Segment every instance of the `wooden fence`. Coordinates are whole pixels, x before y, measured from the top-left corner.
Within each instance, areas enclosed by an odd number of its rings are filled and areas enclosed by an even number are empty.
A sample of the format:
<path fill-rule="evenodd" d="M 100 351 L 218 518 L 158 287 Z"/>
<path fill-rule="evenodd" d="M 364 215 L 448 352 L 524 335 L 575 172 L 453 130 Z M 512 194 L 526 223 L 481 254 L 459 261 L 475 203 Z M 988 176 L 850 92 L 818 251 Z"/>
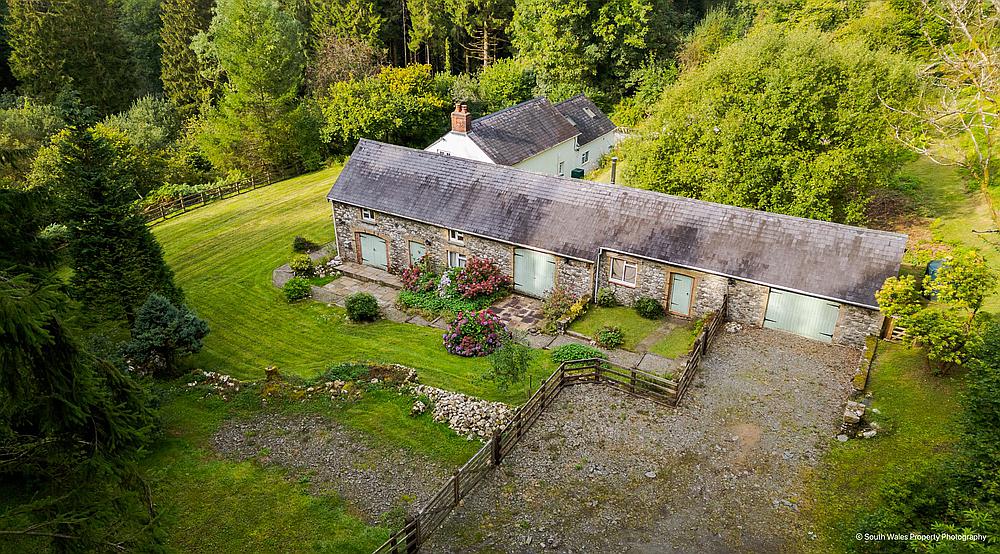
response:
<path fill-rule="evenodd" d="M 167 219 L 176 214 L 186 212 L 206 205 L 215 201 L 249 192 L 272 184 L 292 175 L 294 171 L 288 170 L 276 175 L 267 172 L 261 177 L 252 176 L 230 185 L 221 185 L 204 191 L 157 203 L 144 208 L 139 212 L 147 224 L 154 225 Z"/>
<path fill-rule="evenodd" d="M 682 373 L 676 381 L 633 368 L 624 368 L 601 359 L 587 359 L 564 362 L 540 386 L 527 402 L 515 411 L 510 421 L 498 430 L 483 447 L 455 472 L 431 500 L 414 516 L 407 518 L 403 528 L 395 533 L 376 550 L 374 554 L 409 554 L 417 552 L 419 548 L 444 521 L 455 507 L 483 480 L 491 469 L 500 465 L 547 407 L 551 405 L 564 387 L 584 383 L 605 384 L 635 396 L 646 398 L 661 404 L 675 406 L 679 403 L 696 372 L 702 357 L 725 319 L 728 301 L 726 296 L 721 308 L 706 322 L 694 343 L 690 357 Z"/>

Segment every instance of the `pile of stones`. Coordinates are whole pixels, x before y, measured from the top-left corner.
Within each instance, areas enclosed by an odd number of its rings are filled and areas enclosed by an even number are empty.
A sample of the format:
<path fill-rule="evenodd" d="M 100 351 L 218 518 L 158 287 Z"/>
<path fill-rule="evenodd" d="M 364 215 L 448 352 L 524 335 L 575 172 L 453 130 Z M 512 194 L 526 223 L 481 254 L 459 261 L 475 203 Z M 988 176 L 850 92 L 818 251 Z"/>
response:
<path fill-rule="evenodd" d="M 513 410 L 505 404 L 498 402 L 491 402 L 462 394 L 424 385 L 416 384 L 410 387 L 410 393 L 418 397 L 425 396 L 430 399 L 433 407 L 432 414 L 435 421 L 445 423 L 457 433 L 464 436 L 469 440 L 476 438 L 485 441 L 510 420 Z M 417 400 L 411 413 L 422 411 L 417 406 L 422 400 Z"/>

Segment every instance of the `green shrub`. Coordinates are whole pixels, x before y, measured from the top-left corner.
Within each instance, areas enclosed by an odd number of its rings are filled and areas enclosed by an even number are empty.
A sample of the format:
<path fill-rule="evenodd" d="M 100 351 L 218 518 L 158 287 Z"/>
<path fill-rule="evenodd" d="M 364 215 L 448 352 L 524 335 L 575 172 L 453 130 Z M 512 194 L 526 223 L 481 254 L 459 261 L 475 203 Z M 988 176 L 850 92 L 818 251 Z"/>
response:
<path fill-rule="evenodd" d="M 606 348 L 613 349 L 619 348 L 624 342 L 624 334 L 620 326 L 611 326 L 605 325 L 598 330 L 595 337 L 596 342 L 601 346 Z"/>
<path fill-rule="evenodd" d="M 139 309 L 131 333 L 131 340 L 123 346 L 122 353 L 129 362 L 140 371 L 162 377 L 169 377 L 176 374 L 180 358 L 200 351 L 202 347 L 202 340 L 209 331 L 207 323 L 188 310 L 183 304 L 175 305 L 159 294 L 152 293 Z"/>
<path fill-rule="evenodd" d="M 299 253 L 305 253 L 310 252 L 319 248 L 319 245 L 301 236 L 296 236 L 293 240 L 293 251 Z"/>
<path fill-rule="evenodd" d="M 633 306 L 638 315 L 644 318 L 651 319 L 658 319 L 664 315 L 664 310 L 662 304 L 654 298 L 650 297 L 640 297 L 635 300 Z"/>
<path fill-rule="evenodd" d="M 379 306 L 374 296 L 369 293 L 363 292 L 359 292 L 348 296 L 345 302 L 348 318 L 353 322 L 375 321 L 379 316 Z"/>
<path fill-rule="evenodd" d="M 499 348 L 489 355 L 491 369 L 485 376 L 495 382 L 499 390 L 503 391 L 508 389 L 510 385 L 521 381 L 530 366 L 534 352 L 528 345 L 524 335 L 520 333 L 516 335 L 512 334 L 504 340 Z"/>
<path fill-rule="evenodd" d="M 293 257 L 289 263 L 290 269 L 299 277 L 307 277 L 312 276 L 315 272 L 315 266 L 312 260 L 308 254 L 300 254 Z"/>
<path fill-rule="evenodd" d="M 307 279 L 300 277 L 294 277 L 286 282 L 282 289 L 287 302 L 292 302 L 306 298 L 311 297 L 311 285 Z"/>
<path fill-rule="evenodd" d="M 603 307 L 614 307 L 619 304 L 617 298 L 616 298 L 612 289 L 608 287 L 599 288 L 596 298 L 596 305 Z"/>
<path fill-rule="evenodd" d="M 345 362 L 333 366 L 317 378 L 316 382 L 337 381 L 335 380 L 350 381 L 355 381 L 367 379 L 370 370 L 368 365 L 354 362 Z"/>
<path fill-rule="evenodd" d="M 543 317 L 542 330 L 547 333 L 551 334 L 558 331 L 558 323 L 574 304 L 578 299 L 564 289 L 557 286 L 551 290 L 545 299 L 542 306 L 542 315 Z"/>
<path fill-rule="evenodd" d="M 554 348 L 550 355 L 553 362 L 557 363 L 561 363 L 575 360 L 597 358 L 607 360 L 607 354 L 591 346 L 573 343 Z"/>
<path fill-rule="evenodd" d="M 407 290 L 401 290 L 397 297 L 397 304 L 402 308 L 421 310 L 437 313 L 444 312 L 479 311 L 491 305 L 500 298 L 496 296 L 481 297 L 470 299 L 459 297 L 439 296 L 436 291 L 419 292 Z M 502 291 L 499 296 L 506 295 L 506 291 Z"/>

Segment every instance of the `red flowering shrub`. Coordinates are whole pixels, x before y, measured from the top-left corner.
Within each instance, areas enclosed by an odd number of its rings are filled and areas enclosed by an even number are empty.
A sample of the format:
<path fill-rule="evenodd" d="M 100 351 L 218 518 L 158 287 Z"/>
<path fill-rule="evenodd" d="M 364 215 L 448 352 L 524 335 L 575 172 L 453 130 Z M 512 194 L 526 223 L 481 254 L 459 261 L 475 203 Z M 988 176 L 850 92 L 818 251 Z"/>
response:
<path fill-rule="evenodd" d="M 488 309 L 477 312 L 458 312 L 456 317 L 443 337 L 444 345 L 449 353 L 468 357 L 489 355 L 499 347 L 510 334 L 499 317 Z"/>
<path fill-rule="evenodd" d="M 491 296 L 507 290 L 510 286 L 510 279 L 503 274 L 491 259 L 474 257 L 468 259 L 466 266 L 456 275 L 455 282 L 458 292 L 465 298 L 471 298 L 483 296 Z"/>
<path fill-rule="evenodd" d="M 433 270 L 429 256 L 425 254 L 417 264 L 410 266 L 404 270 L 401 276 L 401 280 L 405 290 L 416 292 L 426 292 L 434 289 L 437 285 L 439 276 Z"/>

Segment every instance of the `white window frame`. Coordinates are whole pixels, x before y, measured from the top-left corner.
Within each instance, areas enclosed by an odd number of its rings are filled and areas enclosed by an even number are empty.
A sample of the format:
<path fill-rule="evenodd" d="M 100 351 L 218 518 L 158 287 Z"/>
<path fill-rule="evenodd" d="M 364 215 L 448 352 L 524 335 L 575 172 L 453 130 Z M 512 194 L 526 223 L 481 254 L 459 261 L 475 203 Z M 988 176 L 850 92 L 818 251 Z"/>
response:
<path fill-rule="evenodd" d="M 589 149 L 588 151 L 584 151 L 582 155 L 581 156 L 581 163 L 584 164 L 588 162 L 589 160 Z"/>
<path fill-rule="evenodd" d="M 464 244 L 465 240 L 464 239 L 464 233 L 456 230 L 449 230 L 449 242 L 456 244 Z"/>
<path fill-rule="evenodd" d="M 611 283 L 633 288 L 637 286 L 638 264 L 622 258 L 611 257 L 609 267 L 609 282 Z M 615 267 L 616 263 L 621 263 L 621 279 L 615 278 Z M 627 270 L 630 267 L 634 269 L 633 280 L 630 282 L 626 280 Z"/>
<path fill-rule="evenodd" d="M 450 268 L 457 267 L 461 268 L 465 267 L 467 261 L 467 257 L 464 253 L 456 251 L 448 251 L 448 267 Z"/>
<path fill-rule="evenodd" d="M 563 161 L 559 161 L 558 164 L 558 175 L 560 176 L 564 176 L 564 170 L 565 162 Z"/>
<path fill-rule="evenodd" d="M 375 216 L 376 212 L 373 210 L 365 208 L 361 208 L 361 217 L 362 221 L 371 223 L 375 223 Z"/>

